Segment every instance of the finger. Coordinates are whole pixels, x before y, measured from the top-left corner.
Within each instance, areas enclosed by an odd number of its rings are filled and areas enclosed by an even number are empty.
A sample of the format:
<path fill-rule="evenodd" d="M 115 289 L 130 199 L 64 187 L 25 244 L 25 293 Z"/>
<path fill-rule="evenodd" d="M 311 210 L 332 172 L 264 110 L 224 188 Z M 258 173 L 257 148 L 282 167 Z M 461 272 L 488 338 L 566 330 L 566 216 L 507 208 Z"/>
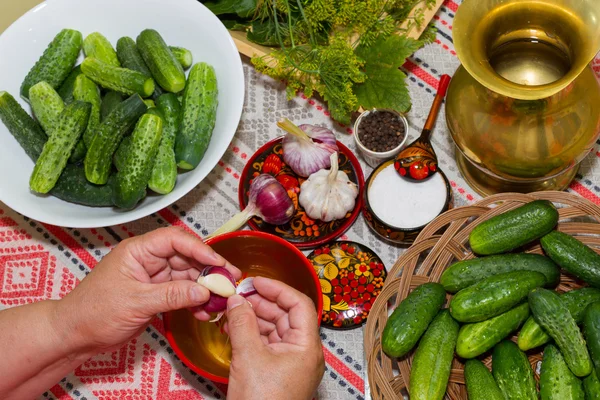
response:
<path fill-rule="evenodd" d="M 177 270 L 181 271 L 189 269 L 199 271 L 194 278 L 195 280 L 199 274 L 206 266 L 193 259 L 184 256 L 180 254 L 177 254 L 170 258 L 169 259 L 169 264 L 173 270 Z M 240 279 L 242 275 L 240 270 L 232 265 L 230 262 L 226 262 L 224 266 L 234 277 L 235 280 Z"/>
<path fill-rule="evenodd" d="M 252 305 L 258 318 L 259 318 L 275 323 L 281 318 L 287 317 L 287 312 L 279 307 L 277 304 L 263 297 L 259 293 L 248 297 L 247 299 Z"/>
<path fill-rule="evenodd" d="M 197 261 L 203 265 L 226 266 L 226 260 L 215 252 L 212 248 L 203 243 L 201 239 L 188 233 L 181 228 L 173 227 L 168 228 L 162 228 L 141 236 L 131 239 L 129 243 L 131 253 L 138 262 L 147 268 L 149 275 L 155 274 L 159 270 L 151 270 L 160 265 L 160 260 L 168 259 L 179 254 Z"/>
<path fill-rule="evenodd" d="M 289 326 L 293 329 L 298 329 L 305 333 L 316 334 L 317 330 L 317 316 L 314 305 L 308 297 L 295 289 L 281 282 L 263 277 L 256 277 L 253 283 L 258 293 L 265 298 L 275 303 L 282 309 L 288 311 Z"/>
<path fill-rule="evenodd" d="M 262 343 L 260 337 L 260 332 L 257 318 L 253 309 L 247 301 L 242 297 L 238 295 L 234 295 L 229 298 L 227 304 L 227 324 L 233 353 L 238 354 L 243 357 L 253 357 L 252 353 L 256 351 Z"/>
<path fill-rule="evenodd" d="M 199 306 L 207 302 L 211 293 L 202 286 L 192 281 L 186 280 L 179 280 L 162 283 L 148 285 L 145 294 L 145 298 L 144 311 L 151 315 L 164 312 Z"/>
<path fill-rule="evenodd" d="M 171 268 L 168 266 L 156 274 L 152 276 L 151 275 L 150 282 L 153 283 L 162 283 L 167 282 L 173 280 L 172 277 L 172 272 Z"/>
<path fill-rule="evenodd" d="M 258 321 L 259 330 L 261 335 L 267 336 L 273 332 L 274 331 L 276 331 L 276 326 L 274 323 L 259 318 Z"/>
<path fill-rule="evenodd" d="M 187 309 L 191 312 L 192 312 L 193 316 L 197 319 L 201 321 L 206 322 L 210 320 L 212 316 L 201 307 L 193 307 Z"/>

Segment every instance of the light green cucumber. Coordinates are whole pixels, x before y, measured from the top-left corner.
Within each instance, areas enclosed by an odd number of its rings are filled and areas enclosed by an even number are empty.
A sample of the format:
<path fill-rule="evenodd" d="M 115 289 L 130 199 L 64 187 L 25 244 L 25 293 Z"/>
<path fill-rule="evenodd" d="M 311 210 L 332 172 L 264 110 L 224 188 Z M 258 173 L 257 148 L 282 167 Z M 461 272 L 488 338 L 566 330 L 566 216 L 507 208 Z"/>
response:
<path fill-rule="evenodd" d="M 29 99 L 34 115 L 48 136 L 51 136 L 53 130 L 56 126 L 59 115 L 61 114 L 65 107 L 64 102 L 60 96 L 51 85 L 44 81 L 40 81 L 29 89 Z"/>
<path fill-rule="evenodd" d="M 480 361 L 475 359 L 471 359 L 466 361 L 464 368 L 464 372 L 468 397 L 469 400 L 505 400 L 505 398 L 495 381 L 491 373 L 485 365 Z"/>
<path fill-rule="evenodd" d="M 100 116 L 101 100 L 100 91 L 96 84 L 84 75 L 80 75 L 76 80 L 74 91 L 74 96 L 75 100 L 86 102 L 92 105 L 88 126 L 82 137 L 86 147 L 90 146 L 96 130 L 100 122 Z"/>
<path fill-rule="evenodd" d="M 584 400 L 585 398 L 582 383 L 570 370 L 564 360 L 563 356 L 554 345 L 549 344 L 544 349 L 543 359 L 540 374 L 540 392 L 542 400 Z"/>
<path fill-rule="evenodd" d="M 30 188 L 35 192 L 44 194 L 49 192 L 55 185 L 65 167 L 74 147 L 87 126 L 91 105 L 82 102 L 74 101 L 65 108 L 59 117 L 57 125 L 49 139 L 45 144 L 41 154 L 37 160 L 32 174 L 30 178 Z"/>
<path fill-rule="evenodd" d="M 600 382 L 595 371 L 591 371 L 593 372 L 589 375 L 583 380 L 583 384 L 585 395 L 586 400 L 600 400 Z"/>
<path fill-rule="evenodd" d="M 140 72 L 147 76 L 152 77 L 152 73 L 148 68 L 138 49 L 135 41 L 129 37 L 121 37 L 117 43 L 117 55 L 123 67 Z M 155 84 L 155 90 L 152 96 L 154 100 L 164 93 L 159 84 Z"/>
<path fill-rule="evenodd" d="M 508 340 L 504 340 L 497 344 L 494 348 L 492 356 L 492 373 L 497 384 L 504 395 L 506 400 L 537 400 L 538 396 L 533 371 L 526 355 L 520 350 L 516 344 Z"/>
<path fill-rule="evenodd" d="M 193 56 L 191 52 L 187 49 L 180 47 L 173 46 L 169 46 L 169 48 L 177 60 L 185 70 L 191 67 L 193 63 Z"/>
<path fill-rule="evenodd" d="M 127 158 L 132 140 L 132 136 L 130 135 L 124 137 L 114 154 L 113 158 L 113 162 L 117 170 L 121 170 L 124 168 Z"/>
<path fill-rule="evenodd" d="M 121 67 L 117 54 L 115 50 L 108 39 L 98 32 L 95 32 L 88 35 L 83 42 L 83 47 L 86 57 L 94 58 L 106 64 L 116 67 Z"/>
<path fill-rule="evenodd" d="M 154 91 L 155 85 L 153 79 L 139 72 L 123 68 L 116 67 L 103 63 L 95 58 L 86 58 L 81 65 L 82 72 L 89 78 L 96 83 L 106 89 L 112 90 L 127 95 L 138 94 L 143 97 L 149 97 Z"/>
<path fill-rule="evenodd" d="M 152 76 L 161 87 L 168 92 L 177 93 L 183 90 L 186 85 L 185 75 L 182 67 L 166 44 L 164 40 L 156 30 L 150 29 L 146 29 L 139 34 L 136 41 L 137 47 L 148 68 L 151 72 Z"/>
<path fill-rule="evenodd" d="M 38 82 L 45 81 L 54 89 L 58 89 L 72 71 L 79 55 L 82 43 L 82 36 L 80 32 L 69 29 L 64 29 L 59 32 L 48 46 L 40 58 L 28 73 L 23 82 L 20 89 L 20 94 L 23 98 L 28 100 L 29 93 L 29 89 Z"/>
<path fill-rule="evenodd" d="M 591 358 L 597 375 L 600 374 L 600 302 L 589 304 L 584 312 L 583 323 L 585 337 Z"/>

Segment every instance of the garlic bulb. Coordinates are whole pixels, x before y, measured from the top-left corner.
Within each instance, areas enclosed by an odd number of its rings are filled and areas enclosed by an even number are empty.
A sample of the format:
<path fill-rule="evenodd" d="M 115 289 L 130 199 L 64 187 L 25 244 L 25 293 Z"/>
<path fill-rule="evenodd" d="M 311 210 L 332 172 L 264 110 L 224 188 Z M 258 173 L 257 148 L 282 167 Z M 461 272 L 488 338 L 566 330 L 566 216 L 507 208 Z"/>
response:
<path fill-rule="evenodd" d="M 355 204 L 355 200 L 359 193 L 358 186 L 349 180 L 345 172 L 338 170 L 338 158 L 337 151 L 330 156 L 331 164 L 331 170 L 323 169 L 311 175 L 301 186 L 301 190 L 299 198 L 299 202 L 305 210 L 308 216 L 313 219 L 317 219 L 326 222 L 344 218 L 348 212 L 354 209 Z"/>

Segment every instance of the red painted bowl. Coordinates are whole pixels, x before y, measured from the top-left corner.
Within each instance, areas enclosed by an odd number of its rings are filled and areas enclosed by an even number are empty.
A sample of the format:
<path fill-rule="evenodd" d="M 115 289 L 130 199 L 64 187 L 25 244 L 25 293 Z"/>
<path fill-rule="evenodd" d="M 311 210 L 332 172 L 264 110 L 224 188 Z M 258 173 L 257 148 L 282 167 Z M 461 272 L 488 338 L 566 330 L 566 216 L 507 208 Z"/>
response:
<path fill-rule="evenodd" d="M 248 231 L 239 231 L 221 235 L 207 240 L 207 244 L 237 267 L 247 276 L 264 276 L 281 281 L 304 293 L 313 300 L 318 314 L 318 319 L 320 323 L 323 304 L 323 298 L 320 283 L 311 262 L 295 246 L 276 236 L 260 232 Z M 202 376 L 215 382 L 227 384 L 231 357 L 231 349 L 227 336 L 222 329 L 225 318 L 216 323 L 200 322 L 186 309 L 163 314 L 167 339 L 177 355 L 190 369 Z"/>
<path fill-rule="evenodd" d="M 282 136 L 263 145 L 248 161 L 241 176 L 238 195 L 241 209 L 245 208 L 248 202 L 250 184 L 255 177 L 262 173 L 267 173 L 273 176 L 285 187 L 296 206 L 296 212 L 288 224 L 277 226 L 269 224 L 258 218 L 253 218 L 247 223 L 252 230 L 267 232 L 282 238 L 301 249 L 312 249 L 326 244 L 337 239 L 349 229 L 359 216 L 362 205 L 362 193 L 364 186 L 364 176 L 361 166 L 352 151 L 338 141 L 339 155 L 339 170 L 345 172 L 350 180 L 358 186 L 359 190 L 354 209 L 346 214 L 343 219 L 327 222 L 310 219 L 298 201 L 301 183 L 306 179 L 297 176 L 283 160 Z"/>

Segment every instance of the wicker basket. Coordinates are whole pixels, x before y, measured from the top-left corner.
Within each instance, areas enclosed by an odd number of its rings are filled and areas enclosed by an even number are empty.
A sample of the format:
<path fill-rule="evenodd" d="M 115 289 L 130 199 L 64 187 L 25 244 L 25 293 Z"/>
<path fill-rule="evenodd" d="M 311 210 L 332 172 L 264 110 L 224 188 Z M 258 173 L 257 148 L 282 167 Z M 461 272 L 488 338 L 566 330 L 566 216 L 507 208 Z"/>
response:
<path fill-rule="evenodd" d="M 378 400 L 394 400 L 401 399 L 408 394 L 408 385 L 413 352 L 399 360 L 391 359 L 382 352 L 380 339 L 382 331 L 386 323 L 391 304 L 394 309 L 415 287 L 430 281 L 438 281 L 443 271 L 454 262 L 474 257 L 468 245 L 468 238 L 472 229 L 480 223 L 494 216 L 537 199 L 545 199 L 553 202 L 559 209 L 560 218 L 558 230 L 575 236 L 589 246 L 600 247 L 600 207 L 583 198 L 568 193 L 547 191 L 528 194 L 507 193 L 491 196 L 471 206 L 456 208 L 441 215 L 429 224 L 420 234 L 413 245 L 401 256 L 390 271 L 384 288 L 378 297 L 369 315 L 364 335 L 364 344 L 366 351 L 369 383 L 372 398 Z M 455 357 L 446 394 L 446 399 L 459 400 L 467 399 L 462 361 Z M 563 292 L 584 286 L 583 282 L 563 273 L 558 290 Z M 541 349 L 527 354 L 534 370 L 541 359 Z M 543 254 L 538 242 L 526 247 L 526 252 Z M 482 361 L 490 368 L 491 357 L 489 356 Z"/>

